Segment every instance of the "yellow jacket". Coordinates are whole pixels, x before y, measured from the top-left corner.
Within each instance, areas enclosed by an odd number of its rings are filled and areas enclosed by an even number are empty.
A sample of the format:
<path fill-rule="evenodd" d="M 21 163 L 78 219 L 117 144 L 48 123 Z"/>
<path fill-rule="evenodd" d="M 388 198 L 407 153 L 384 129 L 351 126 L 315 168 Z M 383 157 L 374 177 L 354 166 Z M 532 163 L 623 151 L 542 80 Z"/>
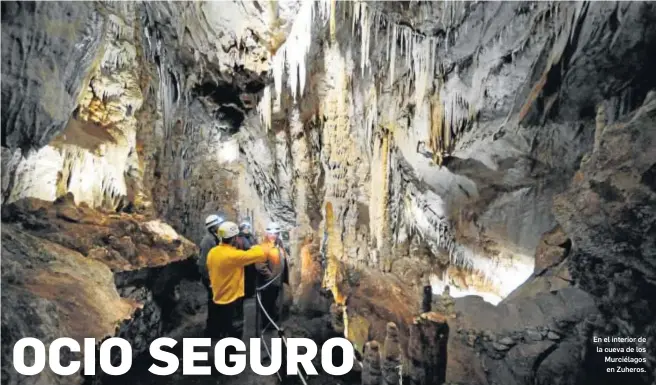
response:
<path fill-rule="evenodd" d="M 230 245 L 224 244 L 220 244 L 210 250 L 207 259 L 207 265 L 208 273 L 213 294 L 213 302 L 220 305 L 231 303 L 245 295 L 244 290 L 244 267 L 249 264 L 263 262 L 267 261 L 267 256 L 261 246 L 254 246 L 246 251 L 240 250 Z"/>

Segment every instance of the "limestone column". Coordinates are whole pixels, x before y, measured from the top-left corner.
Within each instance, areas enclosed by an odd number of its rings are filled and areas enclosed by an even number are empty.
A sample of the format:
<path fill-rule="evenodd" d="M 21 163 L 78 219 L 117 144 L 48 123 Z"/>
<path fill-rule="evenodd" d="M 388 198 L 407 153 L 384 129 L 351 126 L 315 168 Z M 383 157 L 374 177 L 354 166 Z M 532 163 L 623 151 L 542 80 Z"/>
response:
<path fill-rule="evenodd" d="M 362 385 L 381 385 L 382 374 L 381 373 L 380 354 L 378 341 L 369 341 L 365 346 L 365 356 L 363 364 L 362 379 Z"/>
<path fill-rule="evenodd" d="M 425 313 L 415 319 L 410 327 L 410 336 L 408 346 L 409 369 L 408 372 L 411 385 L 438 385 L 444 383 L 446 375 L 447 351 L 447 345 L 449 330 L 446 318 L 436 313 L 433 312 L 429 313 Z"/>
<path fill-rule="evenodd" d="M 401 353 L 398 328 L 395 323 L 391 322 L 387 324 L 386 332 L 386 336 L 384 344 L 382 361 L 382 369 L 383 385 L 398 385 L 400 382 L 400 377 Z"/>
<path fill-rule="evenodd" d="M 425 285 L 423 291 L 422 312 L 426 313 L 431 311 L 432 299 L 433 299 L 432 290 L 432 286 L 430 285 Z"/>

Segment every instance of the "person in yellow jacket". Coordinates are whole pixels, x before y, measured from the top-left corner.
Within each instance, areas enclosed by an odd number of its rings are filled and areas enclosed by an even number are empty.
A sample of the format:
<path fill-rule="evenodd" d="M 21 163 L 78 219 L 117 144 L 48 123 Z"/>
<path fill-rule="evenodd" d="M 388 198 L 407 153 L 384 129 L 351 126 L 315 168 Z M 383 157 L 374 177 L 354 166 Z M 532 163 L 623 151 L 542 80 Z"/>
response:
<path fill-rule="evenodd" d="M 267 244 L 253 246 L 247 250 L 239 250 L 234 244 L 239 231 L 237 224 L 230 222 L 223 222 L 218 229 L 218 235 L 221 240 L 219 244 L 210 250 L 207 259 L 207 268 L 213 297 L 208 309 L 209 322 L 211 330 L 208 330 L 210 338 L 221 338 L 230 337 L 241 338 L 241 330 L 237 330 L 232 323 L 236 314 L 244 313 L 238 309 L 243 306 L 244 290 L 244 267 L 251 264 L 265 262 L 268 258 L 272 247 Z"/>

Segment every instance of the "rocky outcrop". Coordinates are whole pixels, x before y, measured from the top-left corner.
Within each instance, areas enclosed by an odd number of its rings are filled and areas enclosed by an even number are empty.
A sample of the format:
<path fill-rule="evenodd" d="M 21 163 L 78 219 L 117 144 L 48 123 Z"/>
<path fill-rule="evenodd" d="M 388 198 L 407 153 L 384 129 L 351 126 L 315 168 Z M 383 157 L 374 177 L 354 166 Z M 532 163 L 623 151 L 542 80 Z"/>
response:
<path fill-rule="evenodd" d="M 566 235 L 559 225 L 552 230 L 544 234 L 536 250 L 535 259 L 535 266 L 534 273 L 529 277 L 525 283 L 521 285 L 503 300 L 508 301 L 520 297 L 532 297 L 539 293 L 545 293 L 560 289 L 572 285 L 573 281 L 568 268 L 568 257 L 571 247 L 571 241 Z"/>
<path fill-rule="evenodd" d="M 137 215 L 102 213 L 84 206 L 75 206 L 73 197 L 69 195 L 53 203 L 31 199 L 25 199 L 3 207 L 2 218 L 2 297 L 2 357 L 11 357 L 13 346 L 18 339 L 28 336 L 40 339 L 47 346 L 57 337 L 72 337 L 83 346 L 83 338 L 95 338 L 98 344 L 107 337 L 118 336 L 130 341 L 135 356 L 146 352 L 150 342 L 175 326 L 181 318 L 172 316 L 177 303 L 176 288 L 185 279 L 195 280 L 197 273 L 192 258 L 197 251 L 196 246 L 177 234 L 171 227 L 157 220 Z M 82 377 L 60 377 L 47 370 L 35 378 L 19 376 L 14 370 L 10 359 L 3 360 L 2 377 L 11 383 L 82 383 Z"/>
<path fill-rule="evenodd" d="M 11 225 L 2 223 L 2 261 L 3 265 L 2 320 L 3 331 L 2 348 L 3 362 L 2 375 L 9 383 L 22 384 L 35 380 L 16 374 L 11 361 L 13 345 L 20 339 L 29 336 L 40 339 L 47 346 L 56 338 L 67 337 L 76 339 L 83 346 L 83 338 L 96 338 L 98 342 L 107 336 L 115 335 L 120 324 L 132 317 L 139 305 L 128 299 L 121 298 L 114 283 L 112 271 L 102 262 L 87 258 L 78 252 L 49 241 L 35 237 Z M 40 374 L 39 379 L 42 383 L 82 383 L 82 378 L 68 378 L 63 381 L 48 369 Z"/>
<path fill-rule="evenodd" d="M 460 295 L 475 292 L 492 293 L 499 299 L 507 296 L 534 272 L 534 254 L 543 234 L 558 225 L 552 213 L 552 198 L 565 189 L 585 153 L 594 146 L 598 104 L 608 99 L 604 113 L 612 120 L 625 116 L 649 90 L 645 83 L 632 80 L 625 70 L 627 64 L 651 84 L 653 78 L 642 63 L 649 62 L 655 31 L 640 14 L 654 14 L 644 3 L 565 4 L 561 3 L 414 3 L 404 7 L 383 3 L 337 3 L 326 16 L 319 5 L 311 20 L 301 13 L 295 22 L 307 32 L 308 53 L 286 58 L 307 74 L 304 87 L 297 83 L 292 71 L 273 60 L 275 84 L 269 90 L 273 100 L 263 99 L 263 112 L 271 111 L 270 122 L 261 125 L 258 119 L 245 119 L 242 140 L 246 166 L 260 201 L 249 203 L 251 209 L 289 224 L 337 233 L 332 252 L 338 260 L 381 269 L 416 285 L 432 276 L 439 291 L 448 283 Z M 464 269 L 483 279 L 462 279 L 454 273 Z M 329 202 L 336 220 L 328 229 L 326 206 Z M 324 222 L 308 220 L 319 208 L 324 212 Z M 436 71 L 426 74 L 424 69 L 433 64 Z M 389 20 L 405 20 L 410 28 Z M 622 57 L 641 58 L 639 63 Z M 637 33 L 642 24 L 646 33 Z"/>
<path fill-rule="evenodd" d="M 446 383 L 485 384 L 576 384 L 587 383 L 585 362 L 587 347 L 591 338 L 589 325 L 595 322 L 598 312 L 592 296 L 576 288 L 564 288 L 557 291 L 537 294 L 533 297 L 508 300 L 495 307 L 476 297 L 468 297 L 456 300 L 457 317 L 449 321 L 450 336 L 447 350 Z"/>
<path fill-rule="evenodd" d="M 656 310 L 656 303 L 652 294 L 656 284 L 656 246 L 653 235 L 656 224 L 656 190 L 654 182 L 654 172 L 656 161 L 654 122 L 656 118 L 656 101 L 651 91 L 642 106 L 630 118 L 605 126 L 600 134 L 598 150 L 592 152 L 575 177 L 570 188 L 556 199 L 554 213 L 572 241 L 569 267 L 573 278 L 581 288 L 593 294 L 604 318 L 595 331 L 600 335 L 625 336 L 645 336 L 648 340 L 647 351 L 644 355 L 650 362 L 648 367 L 653 369 L 656 364 L 656 330 L 652 321 Z M 652 372 L 635 380 L 650 383 L 656 373 Z"/>
<path fill-rule="evenodd" d="M 2 64 L 2 109 L 3 113 L 2 126 L 2 148 L 20 148 L 24 157 L 32 149 L 37 150 L 49 143 L 52 138 L 64 128 L 76 106 L 79 95 L 86 85 L 92 64 L 100 47 L 103 24 L 102 16 L 92 3 L 76 6 L 71 3 L 61 3 L 54 7 L 41 3 L 12 2 L 3 5 Z"/>

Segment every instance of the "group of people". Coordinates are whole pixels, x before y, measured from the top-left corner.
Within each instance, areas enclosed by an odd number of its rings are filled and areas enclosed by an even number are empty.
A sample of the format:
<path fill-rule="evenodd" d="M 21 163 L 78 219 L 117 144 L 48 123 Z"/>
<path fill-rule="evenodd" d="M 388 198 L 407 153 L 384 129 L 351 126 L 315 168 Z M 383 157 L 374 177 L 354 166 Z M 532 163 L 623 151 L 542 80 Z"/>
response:
<path fill-rule="evenodd" d="M 238 226 L 235 222 L 226 221 L 218 215 L 211 215 L 206 218 L 205 225 L 207 232 L 201 242 L 198 263 L 203 283 L 207 289 L 208 311 L 205 333 L 207 337 L 218 339 L 228 337 L 241 338 L 244 311 L 243 306 L 244 299 L 254 296 L 259 287 L 263 308 L 275 320 L 279 314 L 279 298 L 282 293 L 283 283 L 288 283 L 288 275 L 286 255 L 280 239 L 281 227 L 275 222 L 269 223 L 265 231 L 265 240 L 259 244 L 252 231 L 252 224 L 246 220 Z"/>

